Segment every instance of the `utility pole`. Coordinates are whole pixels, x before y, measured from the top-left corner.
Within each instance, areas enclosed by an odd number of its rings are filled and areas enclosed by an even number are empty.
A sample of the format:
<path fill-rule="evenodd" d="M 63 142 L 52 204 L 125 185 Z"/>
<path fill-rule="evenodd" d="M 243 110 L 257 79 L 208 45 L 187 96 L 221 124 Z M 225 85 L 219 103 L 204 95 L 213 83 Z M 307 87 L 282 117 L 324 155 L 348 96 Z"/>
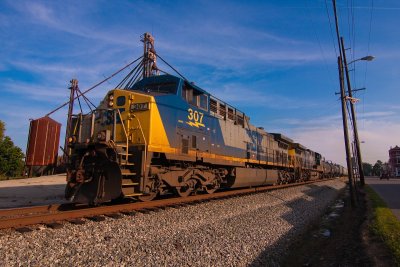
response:
<path fill-rule="evenodd" d="M 363 186 L 365 185 L 365 181 L 362 163 L 361 151 L 360 146 L 357 124 L 356 119 L 356 115 L 353 101 L 350 101 L 351 114 L 353 122 L 353 129 L 355 145 L 355 149 L 356 153 L 355 153 L 357 157 L 358 171 L 360 178 L 360 185 Z M 341 42 L 341 45 L 345 70 L 347 83 L 348 95 L 350 99 L 354 96 L 352 96 L 352 91 L 349 74 L 347 62 L 345 49 L 344 46 L 344 41 L 343 37 L 340 38 Z"/>
<path fill-rule="evenodd" d="M 342 59 L 342 52 L 340 39 L 338 19 L 336 5 L 336 0 L 332 0 L 333 4 L 337 37 L 339 53 L 338 60 L 339 77 L 340 85 L 341 100 L 342 112 L 343 125 L 345 145 L 346 157 L 347 166 L 348 172 L 349 188 L 350 192 L 351 206 L 355 208 L 355 196 L 353 186 L 353 169 L 351 159 L 351 155 L 349 137 L 348 133 L 347 114 L 346 96 L 345 92 L 344 83 L 343 64 Z"/>
<path fill-rule="evenodd" d="M 342 52 L 340 40 L 339 28 L 337 12 L 336 5 L 336 0 L 332 0 L 333 4 L 333 6 L 335 21 L 336 31 L 338 44 L 339 54 L 342 59 Z"/>
<path fill-rule="evenodd" d="M 355 206 L 355 202 L 353 186 L 353 169 L 351 159 L 350 145 L 348 131 L 347 117 L 346 100 L 345 90 L 344 87 L 343 66 L 341 57 L 339 55 L 338 60 L 339 77 L 340 83 L 341 101 L 342 113 L 343 125 L 346 156 L 346 160 L 347 164 L 350 194 L 351 204 L 353 208 Z"/>
<path fill-rule="evenodd" d="M 73 78 L 70 82 L 71 84 L 69 88 L 67 88 L 71 90 L 70 93 L 69 107 L 68 110 L 67 121 L 65 138 L 64 151 L 64 162 L 66 162 L 67 158 L 70 154 L 70 150 L 68 147 L 69 142 L 68 141 L 69 137 L 71 137 L 72 121 L 73 105 L 74 107 L 75 93 L 79 90 L 78 87 L 78 80 Z"/>

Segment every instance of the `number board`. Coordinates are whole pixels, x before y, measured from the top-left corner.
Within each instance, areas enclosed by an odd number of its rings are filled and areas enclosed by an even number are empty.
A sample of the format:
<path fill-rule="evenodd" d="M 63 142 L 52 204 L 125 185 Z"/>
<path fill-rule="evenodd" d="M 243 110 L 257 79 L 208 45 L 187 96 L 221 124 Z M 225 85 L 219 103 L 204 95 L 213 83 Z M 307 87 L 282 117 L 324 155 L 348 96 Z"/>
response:
<path fill-rule="evenodd" d="M 132 105 L 131 103 L 130 110 L 133 111 L 140 111 L 149 110 L 149 103 L 133 103 Z"/>

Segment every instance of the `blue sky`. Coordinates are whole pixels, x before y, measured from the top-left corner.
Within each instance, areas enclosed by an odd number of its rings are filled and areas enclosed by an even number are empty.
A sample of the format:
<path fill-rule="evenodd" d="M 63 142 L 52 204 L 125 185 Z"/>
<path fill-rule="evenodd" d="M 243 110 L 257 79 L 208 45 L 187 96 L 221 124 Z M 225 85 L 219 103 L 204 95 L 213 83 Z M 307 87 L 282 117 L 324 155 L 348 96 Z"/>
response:
<path fill-rule="evenodd" d="M 5 121 L 8 135 L 25 151 L 30 118 L 39 118 L 66 101 L 69 95 L 67 88 L 71 78 L 77 78 L 82 92 L 142 54 L 142 45 L 138 38 L 145 32 L 153 33 L 156 41 L 155 46 L 158 53 L 188 78 L 199 86 L 247 113 L 253 123 L 270 132 L 281 132 L 332 160 L 344 164 L 345 160 L 340 105 L 334 93 L 339 90 L 337 63 L 337 44 L 334 31 L 331 0 L 209 1 L 4 1 L 0 1 L 0 69 L 1 99 L 0 120 Z M 353 88 L 368 88 L 355 95 L 361 100 L 357 105 L 359 131 L 364 161 L 374 163 L 378 159 L 387 161 L 389 146 L 399 145 L 400 121 L 400 62 L 400 2 L 396 0 L 337 0 L 341 32 L 346 41 L 348 61 L 370 54 L 377 58 L 371 62 L 358 62 L 350 66 Z M 107 91 L 119 83 L 124 75 L 119 75 L 87 96 L 97 104 Z M 66 108 L 51 117 L 65 125 Z M 158 64 L 162 69 L 169 70 L 164 65 Z"/>

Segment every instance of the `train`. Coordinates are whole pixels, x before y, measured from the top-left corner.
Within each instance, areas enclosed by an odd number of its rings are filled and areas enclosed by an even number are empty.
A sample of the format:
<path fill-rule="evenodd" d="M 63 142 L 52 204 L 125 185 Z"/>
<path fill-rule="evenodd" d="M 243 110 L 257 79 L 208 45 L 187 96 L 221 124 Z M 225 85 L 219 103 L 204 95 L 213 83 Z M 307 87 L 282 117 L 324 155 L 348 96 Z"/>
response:
<path fill-rule="evenodd" d="M 156 69 L 154 47 L 152 43 L 144 53 L 151 67 L 143 71 L 145 75 L 133 83 L 131 82 L 109 91 L 96 109 L 86 114 L 73 114 L 68 146 L 67 182 L 65 196 L 68 200 L 79 203 L 97 204 L 125 197 L 135 197 L 142 201 L 151 201 L 159 196 L 173 194 L 184 197 L 201 192 L 211 194 L 218 190 L 300 182 L 347 175 L 347 171 L 344 167 L 325 160 L 321 154 L 311 150 L 281 133 L 271 133 L 250 123 L 250 118 L 244 112 L 221 100 L 184 78 L 168 74 L 152 73 Z M 153 38 L 148 33 L 146 38 Z"/>

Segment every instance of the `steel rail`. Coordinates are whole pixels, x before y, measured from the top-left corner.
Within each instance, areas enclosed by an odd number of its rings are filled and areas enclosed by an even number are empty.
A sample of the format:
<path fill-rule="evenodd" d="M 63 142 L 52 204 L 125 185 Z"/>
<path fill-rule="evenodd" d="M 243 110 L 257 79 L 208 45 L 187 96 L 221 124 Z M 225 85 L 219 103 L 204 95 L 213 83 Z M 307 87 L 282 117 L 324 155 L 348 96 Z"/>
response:
<path fill-rule="evenodd" d="M 88 206 L 83 204 L 77 205 L 70 203 L 65 203 L 63 204 L 53 204 L 37 206 L 22 207 L 14 208 L 0 209 L 0 219 L 4 218 L 5 217 L 9 217 L 21 215 L 25 215 L 42 213 L 57 212 L 69 210 L 73 209 L 71 208 L 80 209 L 87 208 Z"/>
<path fill-rule="evenodd" d="M 270 186 L 265 186 L 250 188 L 228 191 L 219 192 L 212 194 L 204 194 L 185 197 L 170 198 L 166 199 L 147 202 L 140 202 L 93 207 L 89 207 L 85 205 L 77 206 L 68 210 L 60 210 L 63 206 L 62 204 L 42 206 L 2 210 L 0 210 L 0 216 L 10 216 L 7 218 L 0 219 L 0 229 L 17 228 L 31 225 L 40 224 L 53 223 L 59 221 L 66 221 L 74 219 L 104 215 L 121 212 L 137 211 L 171 206 L 175 205 L 195 203 L 207 200 L 215 200 L 230 197 L 244 195 L 254 193 L 260 193 L 268 191 L 293 187 L 326 181 L 329 179 L 322 180 L 318 180 L 289 184 Z M 17 217 L 18 215 L 26 215 L 24 216 Z"/>

